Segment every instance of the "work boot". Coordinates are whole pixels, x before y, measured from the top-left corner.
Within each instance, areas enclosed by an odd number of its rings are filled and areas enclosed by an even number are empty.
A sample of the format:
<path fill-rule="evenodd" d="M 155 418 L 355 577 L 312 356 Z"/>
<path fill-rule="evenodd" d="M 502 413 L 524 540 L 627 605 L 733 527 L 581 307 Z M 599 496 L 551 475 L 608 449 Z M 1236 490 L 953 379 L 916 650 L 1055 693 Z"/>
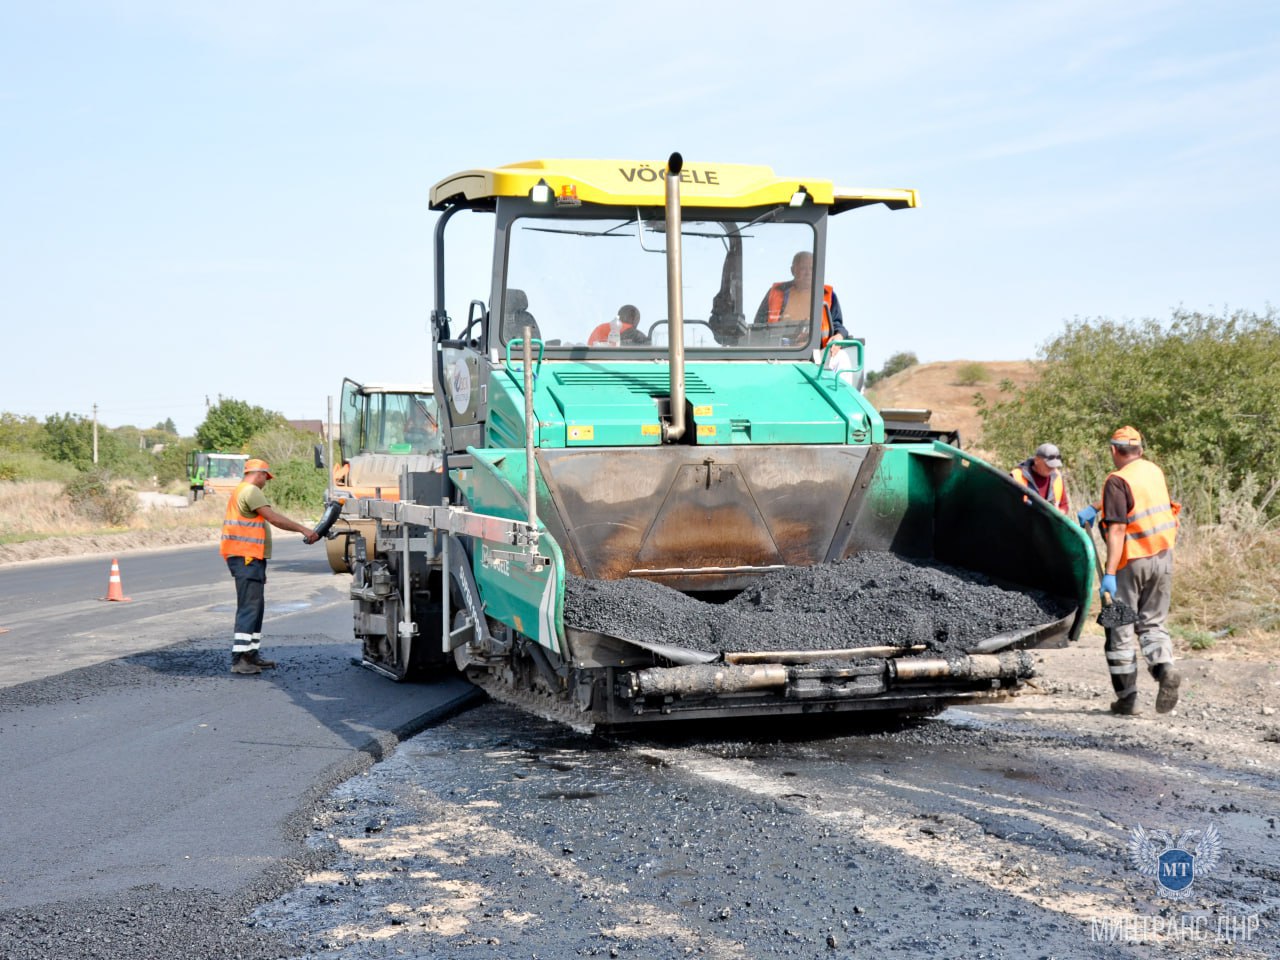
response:
<path fill-rule="evenodd" d="M 249 662 L 264 670 L 275 668 L 277 665 L 275 661 L 263 658 L 258 650 L 254 650 L 244 655 Z"/>
<path fill-rule="evenodd" d="M 1110 704 L 1110 711 L 1114 714 L 1122 716 L 1132 716 L 1136 713 L 1137 707 L 1137 694 L 1135 693 L 1121 697 Z"/>
<path fill-rule="evenodd" d="M 1162 714 L 1168 713 L 1174 709 L 1178 703 L 1181 678 L 1171 663 L 1156 664 L 1152 669 L 1152 674 L 1159 684 L 1156 700 L 1156 712 Z"/>
<path fill-rule="evenodd" d="M 232 673 L 244 675 L 255 675 L 261 673 L 261 667 L 257 664 L 253 662 L 245 655 L 235 655 L 230 669 Z"/>

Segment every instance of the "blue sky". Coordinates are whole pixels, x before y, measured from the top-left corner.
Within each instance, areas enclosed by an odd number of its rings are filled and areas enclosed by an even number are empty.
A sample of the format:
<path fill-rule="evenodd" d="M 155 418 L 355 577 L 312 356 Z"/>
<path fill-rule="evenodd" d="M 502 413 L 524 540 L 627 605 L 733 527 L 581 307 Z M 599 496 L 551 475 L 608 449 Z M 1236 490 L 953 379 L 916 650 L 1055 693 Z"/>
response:
<path fill-rule="evenodd" d="M 843 186 L 917 187 L 923 203 L 916 211 L 865 210 L 835 218 L 828 270 L 852 330 L 867 337 L 870 368 L 903 349 L 927 360 L 1030 358 L 1073 317 L 1168 318 L 1174 309 L 1263 311 L 1280 300 L 1280 6 L 1269 2 L 864 3 L 488 4 L 133 0 L 31 3 L 0 0 L 0 322 L 4 330 L 0 410 L 37 415 L 98 410 L 105 424 L 150 426 L 170 416 L 188 434 L 220 393 L 303 418 L 320 418 L 343 377 L 416 382 L 430 378 L 426 323 L 432 294 L 430 184 L 454 171 L 550 155 L 660 160 L 678 149 L 688 161 L 766 163 L 782 174 L 828 178 Z"/>

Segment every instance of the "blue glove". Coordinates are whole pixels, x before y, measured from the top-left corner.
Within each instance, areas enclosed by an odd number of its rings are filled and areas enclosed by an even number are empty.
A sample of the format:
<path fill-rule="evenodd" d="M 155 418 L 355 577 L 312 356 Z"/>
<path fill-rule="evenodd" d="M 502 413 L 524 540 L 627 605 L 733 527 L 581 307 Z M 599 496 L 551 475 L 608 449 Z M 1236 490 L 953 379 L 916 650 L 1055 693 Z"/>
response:
<path fill-rule="evenodd" d="M 1098 516 L 1098 511 L 1094 506 L 1089 505 L 1078 512 L 1077 516 L 1079 524 L 1086 529 L 1090 528 Z"/>
<path fill-rule="evenodd" d="M 1114 599 L 1117 590 L 1116 577 L 1114 574 L 1108 574 L 1101 577 L 1100 588 L 1100 595 L 1108 594 Z"/>

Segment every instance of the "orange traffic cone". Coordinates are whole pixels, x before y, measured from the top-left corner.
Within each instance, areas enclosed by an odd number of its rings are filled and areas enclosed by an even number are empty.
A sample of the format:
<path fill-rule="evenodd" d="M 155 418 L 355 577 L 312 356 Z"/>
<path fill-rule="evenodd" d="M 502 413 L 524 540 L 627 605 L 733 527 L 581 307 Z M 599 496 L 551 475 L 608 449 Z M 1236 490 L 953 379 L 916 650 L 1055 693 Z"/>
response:
<path fill-rule="evenodd" d="M 123 595 L 121 579 L 118 560 L 113 559 L 111 569 L 107 596 L 99 599 L 105 601 L 130 602 L 131 598 L 127 597 Z"/>

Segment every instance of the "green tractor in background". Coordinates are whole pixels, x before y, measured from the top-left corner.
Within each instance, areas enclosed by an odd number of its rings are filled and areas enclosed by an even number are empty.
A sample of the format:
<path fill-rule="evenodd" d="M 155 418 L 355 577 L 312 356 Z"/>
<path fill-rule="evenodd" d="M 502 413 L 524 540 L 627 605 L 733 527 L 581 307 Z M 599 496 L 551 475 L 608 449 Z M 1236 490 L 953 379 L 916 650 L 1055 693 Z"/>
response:
<path fill-rule="evenodd" d="M 204 498 L 210 491 L 225 496 L 235 489 L 243 479 L 244 465 L 249 455 L 206 451 L 190 451 L 187 456 L 187 469 L 189 481 L 189 500 L 193 503 Z"/>

